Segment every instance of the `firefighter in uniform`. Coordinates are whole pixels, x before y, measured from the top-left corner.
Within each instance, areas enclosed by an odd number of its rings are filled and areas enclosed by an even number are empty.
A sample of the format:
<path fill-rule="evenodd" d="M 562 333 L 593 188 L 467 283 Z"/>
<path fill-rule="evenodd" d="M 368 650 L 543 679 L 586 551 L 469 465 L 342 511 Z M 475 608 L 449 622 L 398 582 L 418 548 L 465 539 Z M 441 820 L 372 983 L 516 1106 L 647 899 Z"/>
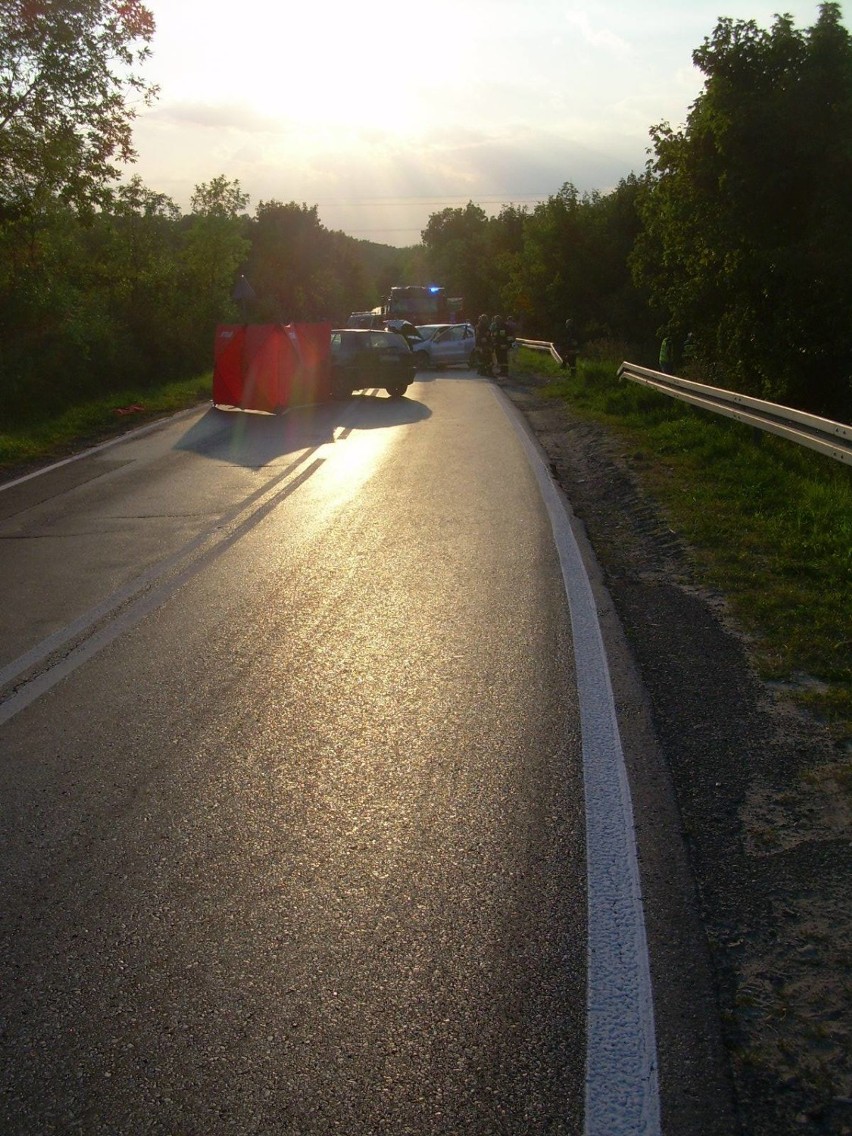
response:
<path fill-rule="evenodd" d="M 665 334 L 661 342 L 659 356 L 659 371 L 670 375 L 674 372 L 674 343 L 672 338 L 669 334 Z"/>
<path fill-rule="evenodd" d="M 496 315 L 492 327 L 492 334 L 494 351 L 499 377 L 509 377 L 509 351 L 513 341 L 504 318 Z"/>
<path fill-rule="evenodd" d="M 561 368 L 569 370 L 572 374 L 576 374 L 577 361 L 579 350 L 579 344 L 573 319 L 569 318 L 565 322 L 564 329 L 560 336 L 557 349 L 561 357 Z"/>
<path fill-rule="evenodd" d="M 493 345 L 488 316 L 483 313 L 479 318 L 475 330 L 475 344 L 477 356 L 477 370 L 480 375 L 492 377 L 493 373 L 492 361 Z"/>

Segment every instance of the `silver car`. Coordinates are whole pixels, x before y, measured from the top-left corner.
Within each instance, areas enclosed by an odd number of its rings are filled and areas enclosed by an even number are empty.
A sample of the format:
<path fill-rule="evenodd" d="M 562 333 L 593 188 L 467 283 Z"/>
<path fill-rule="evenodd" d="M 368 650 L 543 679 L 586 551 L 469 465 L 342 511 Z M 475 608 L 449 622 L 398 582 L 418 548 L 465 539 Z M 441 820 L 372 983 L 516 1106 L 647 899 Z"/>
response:
<path fill-rule="evenodd" d="M 417 369 L 440 368 L 452 365 L 463 365 L 469 367 L 475 344 L 474 328 L 468 323 L 450 324 L 418 325 L 417 329 L 423 342 L 414 341 L 411 345 Z"/>

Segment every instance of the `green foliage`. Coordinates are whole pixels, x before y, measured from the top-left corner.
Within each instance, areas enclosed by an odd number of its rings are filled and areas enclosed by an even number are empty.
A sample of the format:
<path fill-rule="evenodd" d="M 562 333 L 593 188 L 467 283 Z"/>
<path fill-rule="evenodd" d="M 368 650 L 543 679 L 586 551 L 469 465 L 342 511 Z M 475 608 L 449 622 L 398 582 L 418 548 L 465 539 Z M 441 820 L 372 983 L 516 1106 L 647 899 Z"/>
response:
<path fill-rule="evenodd" d="M 259 321 L 286 322 L 297 320 L 322 320 L 344 303 L 346 288 L 343 279 L 355 268 L 343 251 L 335 248 L 337 242 L 319 220 L 317 207 L 272 201 L 259 203 L 251 229 L 251 251 L 247 273 L 257 296 L 256 313 Z M 337 288 L 334 267 L 339 269 L 341 285 Z"/>
<path fill-rule="evenodd" d="M 242 191 L 238 181 L 229 182 L 223 175 L 219 175 L 209 183 L 202 183 L 196 187 L 191 200 L 192 214 L 198 218 L 214 218 L 233 221 L 243 215 L 250 200 L 249 196 Z"/>
<path fill-rule="evenodd" d="M 55 198 L 84 208 L 99 200 L 104 186 L 118 175 L 114 160 L 128 161 L 133 157 L 131 126 L 134 114 L 128 95 L 150 102 L 156 89 L 144 83 L 135 69 L 146 57 L 154 29 L 154 18 L 140 0 L 0 0 L 0 202 L 7 216 L 36 211 L 43 202 Z"/>
<path fill-rule="evenodd" d="M 25 214 L 13 221 L 0 220 L 0 329 L 6 348 L 0 358 L 0 378 L 4 393 L 0 414 L 5 423 L 36 421 L 82 401 L 134 384 L 156 383 L 208 367 L 215 324 L 236 314 L 230 299 L 236 272 L 249 247 L 244 233 L 249 218 L 219 207 L 216 202 L 245 203 L 237 184 L 217 179 L 213 196 L 202 186 L 197 197 L 205 212 L 185 218 L 172 201 L 145 188 L 137 177 L 114 190 L 106 207 L 85 217 L 54 199 L 36 214 Z"/>
<path fill-rule="evenodd" d="M 852 288 L 848 265 L 852 259 L 852 40 L 841 24 L 838 4 L 822 3 L 817 24 L 806 32 L 796 31 L 789 16 L 779 16 L 768 32 L 752 22 L 723 19 L 693 57 L 707 80 L 681 132 L 664 123 L 651 130 L 655 152 L 638 206 L 644 225 L 633 256 L 635 276 L 665 313 L 675 334 L 694 331 L 708 377 L 724 377 L 724 385 L 838 417 L 852 411 L 852 342 L 847 334 Z"/>
<path fill-rule="evenodd" d="M 245 213 L 249 201 L 238 183 L 220 176 L 198 186 L 192 198 L 193 212 L 185 217 L 170 198 L 147 189 L 137 177 L 113 189 L 102 208 L 84 215 L 54 198 L 45 199 L 38 211 L 0 219 L 0 331 L 5 347 L 0 359 L 0 430 L 54 416 L 77 404 L 136 384 L 144 388 L 209 367 L 216 323 L 237 321 L 344 320 L 352 310 L 374 305 L 398 277 L 405 252 L 355 240 L 321 226 L 315 206 L 261 202 L 253 219 Z M 238 308 L 232 296 L 241 270 L 254 288 L 254 300 Z"/>
<path fill-rule="evenodd" d="M 272 200 L 260 203 L 247 232 L 250 248 L 245 271 L 256 296 L 247 314 L 248 318 L 259 322 L 319 321 L 344 322 L 352 311 L 370 309 L 384 301 L 392 285 L 407 277 L 403 264 L 410 256 L 410 250 L 394 249 L 351 238 L 340 232 L 327 230 L 319 220 L 317 206 Z"/>
<path fill-rule="evenodd" d="M 210 344 L 216 324 L 237 317 L 231 295 L 238 269 L 251 247 L 247 235 L 249 221 L 244 211 L 250 199 L 242 191 L 238 181 L 229 182 L 221 176 L 197 187 L 192 199 L 193 212 L 183 238 L 180 254 L 183 306 L 188 322 L 187 331 L 194 343 L 201 334 Z"/>
<path fill-rule="evenodd" d="M 42 413 L 34 422 L 21 424 L 5 432 L 0 432 L 0 470 L 9 475 L 24 470 L 33 463 L 60 458 L 71 452 L 78 452 L 85 445 L 92 445 L 157 417 L 197 405 L 210 397 L 212 375 L 208 372 L 190 379 L 153 386 L 138 387 L 128 386 L 90 400 L 82 399 L 74 405 L 54 413 Z M 138 408 L 130 418 L 119 412 L 129 407 Z"/>
<path fill-rule="evenodd" d="M 488 244 L 489 221 L 484 210 L 471 201 L 463 208 L 448 208 L 431 216 L 422 237 L 426 253 L 427 277 L 421 283 L 436 282 L 445 285 L 450 295 L 464 297 L 467 317 L 475 319 L 473 312 L 489 309 L 493 312 L 496 305 L 493 295 L 494 279 Z"/>
<path fill-rule="evenodd" d="M 535 209 L 525 229 L 520 267 L 522 284 L 536 329 L 545 337 L 557 339 L 567 316 L 573 318 L 582 342 L 614 336 L 642 340 L 649 320 L 647 304 L 633 283 L 626 263 L 640 228 L 636 207 L 639 183 L 633 176 L 623 180 L 611 194 L 581 194 L 568 182 L 560 192 Z"/>
<path fill-rule="evenodd" d="M 583 341 L 607 337 L 647 340 L 650 321 L 647 304 L 633 280 L 627 262 L 640 227 L 636 204 L 640 183 L 632 176 L 622 181 L 613 193 L 581 195 L 570 183 L 531 212 L 507 205 L 496 217 L 488 218 L 483 209 L 470 201 L 464 209 L 446 209 L 432 216 L 423 234 L 429 277 L 445 285 L 451 293 L 463 295 L 467 317 L 475 319 L 480 312 L 516 315 L 528 336 L 554 338 L 570 313 Z"/>

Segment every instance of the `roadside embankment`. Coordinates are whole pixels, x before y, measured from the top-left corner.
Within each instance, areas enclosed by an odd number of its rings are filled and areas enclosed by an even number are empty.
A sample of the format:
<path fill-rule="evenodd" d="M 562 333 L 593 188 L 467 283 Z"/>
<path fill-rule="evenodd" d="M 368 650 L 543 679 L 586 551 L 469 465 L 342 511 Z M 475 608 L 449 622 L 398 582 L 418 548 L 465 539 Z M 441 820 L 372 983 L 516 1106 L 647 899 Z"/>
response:
<path fill-rule="evenodd" d="M 592 546 L 648 698 L 657 741 L 670 774 L 712 964 L 724 1041 L 730 1062 L 742 1130 L 750 1136 L 777 1136 L 805 1131 L 843 1136 L 852 1132 L 852 957 L 852 829 L 852 757 L 836 721 L 833 728 L 790 697 L 788 688 L 761 678 L 755 663 L 755 641 L 744 629 L 728 596 L 707 578 L 704 557 L 697 555 L 654 489 L 666 475 L 666 461 L 547 391 L 555 376 L 517 368 L 500 386 L 526 416 Z M 836 627 L 839 654 L 848 651 L 848 625 Z M 748 549 L 732 550 L 746 564 Z"/>

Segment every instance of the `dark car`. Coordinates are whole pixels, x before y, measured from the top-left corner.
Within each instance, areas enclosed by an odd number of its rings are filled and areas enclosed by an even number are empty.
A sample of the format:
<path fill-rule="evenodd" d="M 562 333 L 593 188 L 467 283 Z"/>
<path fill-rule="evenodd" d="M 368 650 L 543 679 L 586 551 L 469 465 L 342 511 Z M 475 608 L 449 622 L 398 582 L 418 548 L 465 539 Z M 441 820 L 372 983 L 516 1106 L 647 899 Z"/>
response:
<path fill-rule="evenodd" d="M 415 367 L 413 356 L 406 340 L 396 332 L 362 329 L 334 329 L 331 334 L 331 381 L 333 398 L 348 399 L 354 390 L 375 387 L 384 388 L 392 398 L 402 397 L 414 377 Z"/>

